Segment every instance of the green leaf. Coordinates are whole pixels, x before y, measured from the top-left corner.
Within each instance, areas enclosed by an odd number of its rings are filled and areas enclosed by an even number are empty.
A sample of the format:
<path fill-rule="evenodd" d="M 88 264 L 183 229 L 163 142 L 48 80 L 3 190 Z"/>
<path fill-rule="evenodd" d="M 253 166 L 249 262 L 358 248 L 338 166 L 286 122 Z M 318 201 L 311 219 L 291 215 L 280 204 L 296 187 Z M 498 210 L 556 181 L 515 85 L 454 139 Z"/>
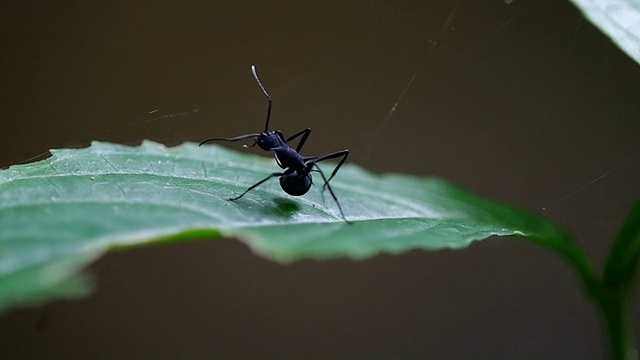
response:
<path fill-rule="evenodd" d="M 631 358 L 628 354 L 633 353 L 632 344 L 632 328 L 629 313 L 633 298 L 633 294 L 640 255 L 640 200 L 634 206 L 621 228 L 611 247 L 604 269 L 602 289 L 599 296 L 595 297 L 606 321 L 612 354 L 611 359 L 622 359 Z"/>
<path fill-rule="evenodd" d="M 79 270 L 96 257 L 97 253 L 80 252 L 80 253 L 67 256 L 62 256 L 46 261 L 18 267 L 7 273 L 3 273 L 0 277 L 0 311 L 16 304 L 38 304 L 54 298 L 78 298 L 89 294 L 93 287 L 91 280 L 86 274 L 78 274 Z"/>
<path fill-rule="evenodd" d="M 629 296 L 632 291 L 640 257 L 640 201 L 638 201 L 633 208 L 625 221 L 616 238 L 612 246 L 605 266 L 604 277 L 604 283 L 609 289 L 622 291 L 624 296 Z"/>
<path fill-rule="evenodd" d="M 491 202 L 438 179 L 427 179 L 397 174 L 375 175 L 353 165 L 345 165 L 331 183 L 352 226 L 343 221 L 331 196 L 316 185 L 303 197 L 291 197 L 282 191 L 277 180 L 268 181 L 235 202 L 226 201 L 278 169 L 273 159 L 237 153 L 217 146 L 198 146 L 192 142 L 171 148 L 145 140 L 138 148 L 94 141 L 90 148 L 53 150 L 51 158 L 35 163 L 15 166 L 0 172 L 0 309 L 17 304 L 80 293 L 77 286 L 70 286 L 71 292 L 50 290 L 70 278 L 87 262 L 110 248 L 153 242 L 211 236 L 237 237 L 260 255 L 283 262 L 304 258 L 322 259 L 341 257 L 360 259 L 383 253 L 399 253 L 413 249 L 465 248 L 473 241 L 496 235 L 515 235 L 528 238 L 554 249 L 571 261 L 583 277 L 590 276 L 590 264 L 583 251 L 556 225 L 524 210 Z"/>
<path fill-rule="evenodd" d="M 588 19 L 609 37 L 611 38 L 613 42 L 629 56 L 640 64 L 640 0 L 571 0 L 583 13 Z"/>

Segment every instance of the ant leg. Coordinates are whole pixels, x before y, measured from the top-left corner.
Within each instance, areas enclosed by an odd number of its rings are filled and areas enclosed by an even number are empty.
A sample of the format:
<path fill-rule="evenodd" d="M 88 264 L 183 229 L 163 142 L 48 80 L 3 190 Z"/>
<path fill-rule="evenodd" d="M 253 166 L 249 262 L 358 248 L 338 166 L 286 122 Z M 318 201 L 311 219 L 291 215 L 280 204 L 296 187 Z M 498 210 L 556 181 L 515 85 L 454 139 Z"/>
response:
<path fill-rule="evenodd" d="M 226 141 L 233 142 L 253 137 L 256 137 L 260 135 L 259 133 L 252 133 L 250 134 L 246 134 L 233 137 L 229 138 L 225 138 L 219 137 L 206 139 L 201 142 L 200 142 L 199 146 L 201 146 L 206 143 L 212 141 Z"/>
<path fill-rule="evenodd" d="M 239 196 L 227 199 L 230 201 L 234 201 L 239 199 L 245 195 L 247 193 L 255 188 L 268 180 L 273 177 L 278 177 L 286 174 L 283 172 L 276 172 L 271 174 L 267 177 L 255 184 L 251 186 L 241 194 Z"/>
<path fill-rule="evenodd" d="M 323 179 L 324 182 L 323 189 L 326 187 L 329 191 L 332 197 L 336 203 L 339 210 L 341 216 L 344 221 L 349 224 L 353 224 L 354 223 L 348 220 L 347 220 L 345 216 L 341 206 L 337 198 L 330 185 L 329 186 L 329 181 L 324 174 L 318 165 L 314 162 L 312 166 L 315 166 Z"/>
<path fill-rule="evenodd" d="M 287 139 L 286 139 L 285 143 L 287 143 L 302 135 L 302 137 L 298 143 L 297 147 L 296 148 L 296 152 L 300 152 L 309 135 L 310 135 L 311 129 L 307 128 L 293 135 Z"/>
<path fill-rule="evenodd" d="M 305 158 L 306 161 L 311 160 L 314 164 L 316 163 L 325 160 L 337 158 L 342 156 L 342 158 L 338 164 L 334 169 L 323 187 L 323 190 L 327 186 L 329 181 L 334 177 L 346 160 L 349 154 L 349 149 L 334 152 L 326 155 L 313 157 L 309 158 Z"/>

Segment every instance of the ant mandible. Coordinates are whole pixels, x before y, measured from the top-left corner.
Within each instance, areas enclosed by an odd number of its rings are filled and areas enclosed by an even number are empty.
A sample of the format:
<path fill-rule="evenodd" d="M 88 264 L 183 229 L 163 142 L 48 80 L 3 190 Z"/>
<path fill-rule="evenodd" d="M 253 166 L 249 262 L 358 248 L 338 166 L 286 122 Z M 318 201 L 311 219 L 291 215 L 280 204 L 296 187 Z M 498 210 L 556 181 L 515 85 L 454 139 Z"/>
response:
<path fill-rule="evenodd" d="M 347 223 L 351 223 L 345 216 L 338 200 L 329 183 L 344 163 L 349 155 L 349 150 L 347 149 L 320 156 L 303 156 L 299 153 L 311 132 L 310 128 L 305 129 L 286 139 L 280 130 L 268 131 L 272 104 L 272 100 L 259 79 L 255 65 L 251 65 L 251 70 L 253 77 L 268 100 L 268 108 L 264 132 L 258 133 L 250 133 L 228 138 L 217 137 L 204 140 L 198 145 L 201 146 L 210 141 L 226 141 L 233 142 L 254 137 L 254 143 L 248 147 L 257 146 L 266 151 L 273 151 L 276 162 L 285 171 L 272 173 L 267 177 L 248 188 L 241 194 L 228 200 L 233 201 L 238 200 L 250 191 L 274 177 L 279 177 L 281 188 L 287 193 L 293 196 L 300 196 L 306 194 L 313 183 L 311 172 L 318 172 L 324 181 L 323 190 L 328 189 L 338 207 L 342 219 Z M 338 158 L 342 158 L 332 172 L 328 179 L 317 163 L 325 160 Z M 301 137 L 295 149 L 289 146 L 288 143 L 299 137 Z"/>

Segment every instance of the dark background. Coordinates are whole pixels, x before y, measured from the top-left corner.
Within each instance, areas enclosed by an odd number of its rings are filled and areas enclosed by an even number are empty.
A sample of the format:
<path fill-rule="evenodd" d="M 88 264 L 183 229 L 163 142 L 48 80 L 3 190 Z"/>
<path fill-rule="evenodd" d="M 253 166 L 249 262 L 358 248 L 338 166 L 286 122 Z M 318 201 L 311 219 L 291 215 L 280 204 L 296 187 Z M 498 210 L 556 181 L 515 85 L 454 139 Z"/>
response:
<path fill-rule="evenodd" d="M 0 166 L 7 166 L 59 147 L 86 146 L 93 139 L 132 144 L 148 138 L 168 144 L 261 131 L 267 104 L 250 76 L 249 65 L 256 63 L 263 81 L 274 99 L 272 126 L 290 134 L 308 126 L 314 128 L 304 153 L 323 153 L 349 147 L 352 161 L 379 172 L 398 172 L 441 177 L 493 198 L 523 205 L 567 226 L 601 267 L 612 239 L 633 203 L 640 197 L 640 158 L 625 162 L 640 153 L 640 69 L 565 1 L 335 1 L 244 1 L 81 1 L 0 1 Z M 98 280 L 98 290 L 87 299 L 16 310 L 0 317 L 0 356 L 98 356 L 283 358 L 598 359 L 607 351 L 599 320 L 571 269 L 555 254 L 519 239 L 501 238 L 476 243 L 464 251 L 412 252 L 397 256 L 380 256 L 364 261 L 301 261 L 285 266 L 256 257 L 241 243 L 225 239 L 210 239 L 140 248 L 109 254 L 89 268 Z M 637 326 L 640 319 L 637 310 L 632 321 Z"/>

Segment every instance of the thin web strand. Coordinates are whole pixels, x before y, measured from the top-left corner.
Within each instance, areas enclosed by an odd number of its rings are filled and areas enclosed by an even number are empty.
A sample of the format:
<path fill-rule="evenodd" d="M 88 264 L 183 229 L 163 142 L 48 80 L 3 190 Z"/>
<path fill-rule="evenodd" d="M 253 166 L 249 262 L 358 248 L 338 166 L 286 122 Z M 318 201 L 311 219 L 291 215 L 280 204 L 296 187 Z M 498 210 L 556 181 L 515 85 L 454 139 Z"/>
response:
<path fill-rule="evenodd" d="M 390 121 L 399 105 L 416 79 L 429 58 L 429 56 L 438 45 L 438 41 L 434 40 L 429 40 L 426 55 L 424 55 L 410 79 L 384 119 L 378 127 L 377 127 L 375 132 L 370 139 L 369 144 L 365 149 L 364 153 L 361 159 L 363 163 L 366 163 L 369 158 L 375 143 L 380 137 L 383 131 Z M 456 1 L 453 8 L 449 13 L 438 35 L 440 37 L 448 30 L 455 17 L 456 12 L 459 6 L 458 0 Z"/>
<path fill-rule="evenodd" d="M 542 211 L 546 211 L 559 204 L 572 197 L 601 180 L 607 176 L 619 170 L 626 165 L 631 162 L 640 157 L 640 152 L 632 157 L 626 160 L 620 164 L 585 184 L 573 191 L 564 196 L 547 206 L 542 207 Z"/>

